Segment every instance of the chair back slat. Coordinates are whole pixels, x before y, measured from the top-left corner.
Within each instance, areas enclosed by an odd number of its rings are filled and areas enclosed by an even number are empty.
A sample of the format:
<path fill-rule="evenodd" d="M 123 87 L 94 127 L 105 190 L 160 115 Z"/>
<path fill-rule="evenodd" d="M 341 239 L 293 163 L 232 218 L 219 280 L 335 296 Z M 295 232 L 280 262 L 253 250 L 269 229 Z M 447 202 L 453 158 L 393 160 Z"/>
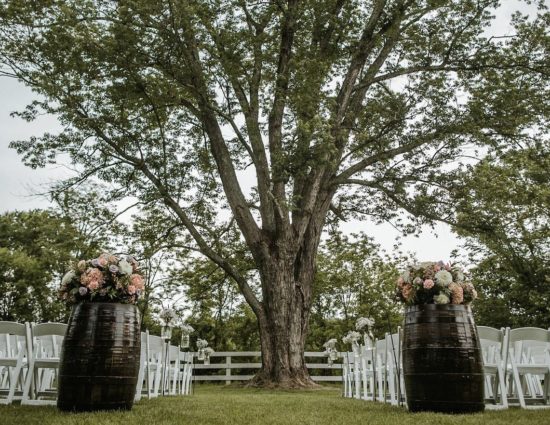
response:
<path fill-rule="evenodd" d="M 18 322 L 6 321 L 0 321 L 0 334 L 8 334 L 12 335 L 25 336 L 26 334 L 26 329 L 24 324 L 16 323 Z"/>
<path fill-rule="evenodd" d="M 520 341 L 529 341 L 546 342 L 550 342 L 550 331 L 541 328 L 531 327 L 525 327 L 521 328 L 513 329 L 509 331 L 509 341 L 511 344 Z"/>

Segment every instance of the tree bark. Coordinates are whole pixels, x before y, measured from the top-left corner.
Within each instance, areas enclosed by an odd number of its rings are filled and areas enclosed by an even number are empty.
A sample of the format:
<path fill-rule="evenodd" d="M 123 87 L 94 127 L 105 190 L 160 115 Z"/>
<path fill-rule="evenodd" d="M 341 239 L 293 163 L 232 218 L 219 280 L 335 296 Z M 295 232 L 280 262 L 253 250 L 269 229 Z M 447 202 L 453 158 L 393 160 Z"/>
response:
<path fill-rule="evenodd" d="M 297 239 L 295 232 L 290 231 L 270 245 L 269 255 L 259 266 L 262 289 L 262 311 L 258 318 L 262 356 L 262 367 L 250 384 L 254 386 L 289 388 L 312 388 L 318 386 L 311 378 L 307 369 L 304 355 L 306 339 L 308 332 L 317 254 L 322 230 L 333 192 L 321 191 L 318 202 L 309 221 L 304 237 Z"/>
<path fill-rule="evenodd" d="M 312 280 L 306 281 L 297 281 L 295 277 L 295 259 L 290 256 L 283 256 L 283 258 L 274 258 L 265 264 L 261 272 L 261 277 L 263 284 L 263 314 L 258 317 L 262 356 L 262 368 L 250 384 L 256 386 L 292 388 L 312 387 L 316 385 L 310 378 L 305 362 L 304 354 L 308 325 L 311 297 L 311 290 L 304 291 L 304 288 L 311 288 Z"/>

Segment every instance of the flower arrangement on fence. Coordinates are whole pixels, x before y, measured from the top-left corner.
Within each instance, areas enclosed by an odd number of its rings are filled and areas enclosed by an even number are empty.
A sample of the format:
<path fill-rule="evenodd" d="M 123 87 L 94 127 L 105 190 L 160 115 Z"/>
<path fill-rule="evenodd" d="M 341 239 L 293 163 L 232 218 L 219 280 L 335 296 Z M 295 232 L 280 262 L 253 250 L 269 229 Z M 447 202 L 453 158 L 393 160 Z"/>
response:
<path fill-rule="evenodd" d="M 411 266 L 398 278 L 397 285 L 397 294 L 399 299 L 408 305 L 429 304 L 469 304 L 477 298 L 477 293 L 472 283 L 467 281 L 467 277 L 463 270 L 456 264 L 446 263 L 440 262 L 425 262 Z"/>
<path fill-rule="evenodd" d="M 215 352 L 211 347 L 207 347 L 205 348 L 204 349 L 204 359 L 203 363 L 206 364 L 210 364 L 210 356 Z"/>
<path fill-rule="evenodd" d="M 138 262 L 131 256 L 120 257 L 107 253 L 102 253 L 99 257 L 91 260 L 80 260 L 62 278 L 59 295 L 62 300 L 70 304 L 86 301 L 95 302 L 114 302 L 135 304 L 145 287 L 144 280 L 138 269 Z"/>
<path fill-rule="evenodd" d="M 198 350 L 197 359 L 206 362 L 204 363 L 208 365 L 210 356 L 214 351 L 212 348 L 208 347 L 208 343 L 206 340 L 202 339 L 198 338 L 200 339 L 197 339 L 197 346 Z"/>
<path fill-rule="evenodd" d="M 333 361 L 338 359 L 338 352 L 336 348 L 337 339 L 333 338 L 327 341 L 323 346 L 325 350 L 324 354 L 328 357 L 328 362 L 330 366 L 333 362 Z"/>

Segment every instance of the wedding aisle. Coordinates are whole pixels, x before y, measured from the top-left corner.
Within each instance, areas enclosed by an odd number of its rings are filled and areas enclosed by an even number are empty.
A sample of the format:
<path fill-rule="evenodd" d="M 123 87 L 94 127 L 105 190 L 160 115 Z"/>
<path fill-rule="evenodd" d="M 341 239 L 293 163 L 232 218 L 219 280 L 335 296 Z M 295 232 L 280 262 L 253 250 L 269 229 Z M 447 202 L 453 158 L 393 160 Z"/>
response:
<path fill-rule="evenodd" d="M 532 411 L 517 409 L 510 409 L 506 411 L 493 411 L 472 415 L 449 415 L 429 413 L 409 414 L 406 410 L 385 404 L 342 398 L 340 394 L 340 388 L 335 387 L 312 391 L 278 391 L 258 390 L 219 385 L 196 385 L 194 397 L 168 397 L 139 401 L 130 412 L 105 412 L 76 414 L 59 412 L 55 407 L 0 406 L 0 424 L 5 425 L 178 425 L 335 425 L 443 425 L 447 424 L 474 425 L 482 424 L 493 425 L 509 423 L 517 424 L 541 425 L 550 423 L 550 410 Z"/>

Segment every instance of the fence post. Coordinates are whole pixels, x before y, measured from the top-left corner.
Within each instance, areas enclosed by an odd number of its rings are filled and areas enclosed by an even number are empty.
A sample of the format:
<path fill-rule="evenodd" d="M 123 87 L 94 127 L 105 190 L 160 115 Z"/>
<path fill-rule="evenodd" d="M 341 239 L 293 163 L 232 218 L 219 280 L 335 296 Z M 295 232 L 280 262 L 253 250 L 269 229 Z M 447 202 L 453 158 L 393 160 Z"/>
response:
<path fill-rule="evenodd" d="M 227 367 L 229 368 L 226 368 L 226 377 L 229 377 L 229 379 L 226 379 L 226 385 L 230 385 L 231 383 L 230 376 L 231 378 L 231 368 Z M 226 361 L 227 365 L 231 365 L 231 356 L 227 356 L 226 359 Z"/>

